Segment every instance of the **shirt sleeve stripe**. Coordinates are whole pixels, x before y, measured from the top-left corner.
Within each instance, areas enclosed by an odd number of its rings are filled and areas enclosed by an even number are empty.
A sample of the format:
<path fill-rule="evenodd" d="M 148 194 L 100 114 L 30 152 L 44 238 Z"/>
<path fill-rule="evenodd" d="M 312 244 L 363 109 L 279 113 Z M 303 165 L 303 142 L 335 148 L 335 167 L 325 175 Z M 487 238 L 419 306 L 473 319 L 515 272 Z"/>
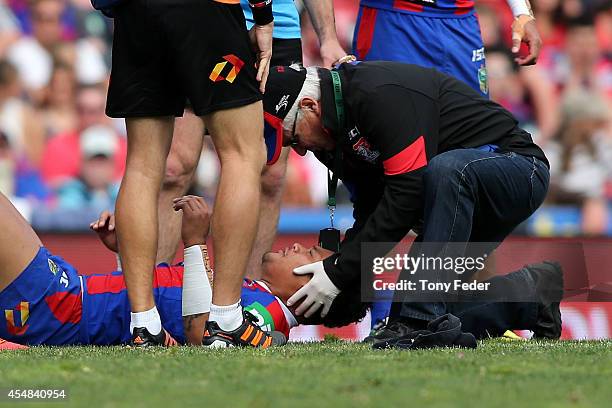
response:
<path fill-rule="evenodd" d="M 427 165 L 427 159 L 426 155 L 424 137 L 420 136 L 418 139 L 398 153 L 383 162 L 385 173 L 385 175 L 395 175 L 407 173 L 418 169 Z"/>

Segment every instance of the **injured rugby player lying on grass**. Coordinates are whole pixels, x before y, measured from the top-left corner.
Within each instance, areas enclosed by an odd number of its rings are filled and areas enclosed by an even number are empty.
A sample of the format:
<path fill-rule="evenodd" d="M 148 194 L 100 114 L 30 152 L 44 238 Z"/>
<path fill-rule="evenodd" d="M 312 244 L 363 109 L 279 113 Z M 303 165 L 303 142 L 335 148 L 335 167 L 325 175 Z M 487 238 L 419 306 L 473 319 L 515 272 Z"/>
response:
<path fill-rule="evenodd" d="M 127 344 L 130 340 L 130 308 L 123 273 L 119 270 L 100 275 L 82 275 L 69 263 L 47 250 L 31 227 L 4 196 L 0 194 L 0 217 L 3 221 L 0 235 L 0 309 L 4 311 L 0 325 L 0 337 L 9 341 L 0 343 L 1 349 L 9 349 L 9 342 L 27 345 L 114 345 Z M 208 235 L 210 216 L 204 202 L 200 197 L 189 196 L 179 199 L 174 207 L 183 212 L 183 240 L 188 247 L 185 252 L 187 262 L 174 265 L 163 263 L 156 266 L 154 277 L 154 295 L 164 326 L 172 337 L 182 344 L 201 345 L 210 304 L 212 270 L 209 266 L 206 276 L 207 255 L 205 245 L 191 245 L 195 242 L 204 244 Z M 263 278 L 257 281 L 245 279 L 242 286 L 241 301 L 244 308 L 260 327 L 268 331 L 279 331 L 288 336 L 290 329 L 299 323 L 285 304 L 288 298 L 308 281 L 310 277 L 293 275 L 293 268 L 328 256 L 332 253 L 317 247 L 307 249 L 297 244 L 280 252 L 265 254 Z M 196 270 L 208 283 L 199 301 L 202 313 L 184 313 L 194 305 L 184 304 L 183 298 L 193 280 L 184 280 L 184 276 Z M 90 225 L 110 251 L 117 252 L 114 216 L 106 212 Z M 344 312 L 331 314 L 325 323 L 336 326 L 344 325 L 362 318 L 365 314 L 365 307 L 350 301 L 359 308 L 355 319 L 350 305 L 343 306 L 341 298 L 337 306 Z M 188 205 L 195 201 L 205 205 L 198 207 Z"/>
<path fill-rule="evenodd" d="M 103 275 L 80 275 L 74 267 L 60 257 L 52 254 L 46 249 L 30 226 L 4 196 L 0 194 L 0 218 L 3 224 L 0 233 L 0 310 L 4 311 L 0 325 L 0 338 L 22 345 L 119 345 L 130 342 L 130 309 L 123 275 L 120 270 Z M 262 279 L 256 281 L 245 279 L 242 286 L 241 301 L 244 308 L 260 327 L 268 331 L 279 331 L 288 336 L 291 328 L 301 324 L 321 324 L 331 327 L 340 327 L 363 319 L 370 305 L 361 301 L 360 287 L 342 292 L 334 301 L 326 318 L 294 316 L 293 309 L 286 306 L 287 299 L 309 281 L 311 277 L 293 274 L 293 268 L 327 258 L 332 252 L 317 246 L 308 248 L 296 243 L 290 248 L 265 254 L 262 261 Z M 154 294 L 163 325 L 180 344 L 201 345 L 208 312 L 186 313 L 193 305 L 184 303 L 184 294 L 193 288 L 189 287 L 191 280 L 183 277 L 194 271 L 207 279 L 214 274 L 208 264 L 204 246 L 190 245 L 196 242 L 204 244 L 208 233 L 210 215 L 201 197 L 187 196 L 176 201 L 175 209 L 183 211 L 183 239 L 186 245 L 186 262 L 174 265 L 163 263 L 156 266 L 154 278 Z M 478 307 L 458 314 L 462 321 L 464 331 L 471 332 L 480 338 L 501 335 L 508 329 L 538 330 L 538 318 L 528 315 L 528 305 L 498 303 L 485 306 L 497 308 L 508 317 L 506 327 L 497 327 L 478 320 Z M 117 251 L 114 217 L 108 211 L 90 225 L 110 250 Z M 534 266 L 518 271 L 536 279 L 540 273 L 549 273 L 545 266 Z M 203 297 L 195 302 L 210 304 L 211 286 L 206 284 Z M 11 348 L 6 342 L 0 344 L 0 349 Z M 188 205 L 198 200 L 199 206 Z"/>

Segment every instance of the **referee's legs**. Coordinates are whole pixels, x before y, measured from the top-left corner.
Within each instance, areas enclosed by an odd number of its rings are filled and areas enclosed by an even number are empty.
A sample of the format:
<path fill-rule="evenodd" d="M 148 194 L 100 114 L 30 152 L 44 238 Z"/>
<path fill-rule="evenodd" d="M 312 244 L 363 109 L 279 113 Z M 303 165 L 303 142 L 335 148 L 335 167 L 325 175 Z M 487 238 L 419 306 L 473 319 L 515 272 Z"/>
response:
<path fill-rule="evenodd" d="M 236 304 L 240 299 L 242 280 L 245 275 L 247 262 L 251 253 L 257 229 L 260 208 L 261 174 L 265 161 L 265 147 L 263 137 L 263 110 L 261 101 L 246 106 L 213 112 L 204 118 L 213 140 L 221 163 L 221 174 L 212 217 L 212 232 L 215 255 L 215 277 L 213 291 L 213 306 L 227 306 Z M 227 324 L 222 330 L 234 330 Z M 214 311 L 212 307 L 210 319 L 214 320 Z"/>
<path fill-rule="evenodd" d="M 129 299 L 133 313 L 149 311 L 155 307 L 153 295 L 153 273 L 156 258 L 158 235 L 158 197 L 164 173 L 166 159 L 172 140 L 174 117 L 159 117 L 157 118 L 127 118 L 128 150 L 125 174 L 122 181 L 116 205 L 116 219 L 119 248 Z"/>

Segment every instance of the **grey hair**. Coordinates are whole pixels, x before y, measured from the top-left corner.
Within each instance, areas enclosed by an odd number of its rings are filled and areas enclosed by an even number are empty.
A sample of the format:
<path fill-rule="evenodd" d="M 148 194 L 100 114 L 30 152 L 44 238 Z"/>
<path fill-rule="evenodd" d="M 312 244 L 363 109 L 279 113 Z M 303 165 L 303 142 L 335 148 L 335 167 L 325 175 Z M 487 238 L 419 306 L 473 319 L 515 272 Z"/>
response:
<path fill-rule="evenodd" d="M 298 113 L 298 107 L 301 100 L 306 97 L 309 97 L 320 102 L 321 95 L 320 84 L 320 78 L 316 67 L 308 67 L 305 80 L 301 90 L 296 100 L 283 121 L 283 127 L 284 131 L 291 132 Z"/>

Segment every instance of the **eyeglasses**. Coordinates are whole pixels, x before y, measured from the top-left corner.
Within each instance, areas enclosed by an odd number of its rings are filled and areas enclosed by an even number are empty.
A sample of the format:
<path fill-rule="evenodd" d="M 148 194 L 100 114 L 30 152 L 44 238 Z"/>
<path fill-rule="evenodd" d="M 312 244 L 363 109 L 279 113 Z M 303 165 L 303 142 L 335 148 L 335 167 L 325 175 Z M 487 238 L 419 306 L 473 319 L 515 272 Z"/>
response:
<path fill-rule="evenodd" d="M 296 128 L 298 117 L 299 111 L 300 113 L 300 108 L 298 107 L 294 121 L 292 129 L 292 135 L 290 141 L 290 147 L 294 147 L 298 146 L 299 142 L 299 138 L 296 134 Z"/>

